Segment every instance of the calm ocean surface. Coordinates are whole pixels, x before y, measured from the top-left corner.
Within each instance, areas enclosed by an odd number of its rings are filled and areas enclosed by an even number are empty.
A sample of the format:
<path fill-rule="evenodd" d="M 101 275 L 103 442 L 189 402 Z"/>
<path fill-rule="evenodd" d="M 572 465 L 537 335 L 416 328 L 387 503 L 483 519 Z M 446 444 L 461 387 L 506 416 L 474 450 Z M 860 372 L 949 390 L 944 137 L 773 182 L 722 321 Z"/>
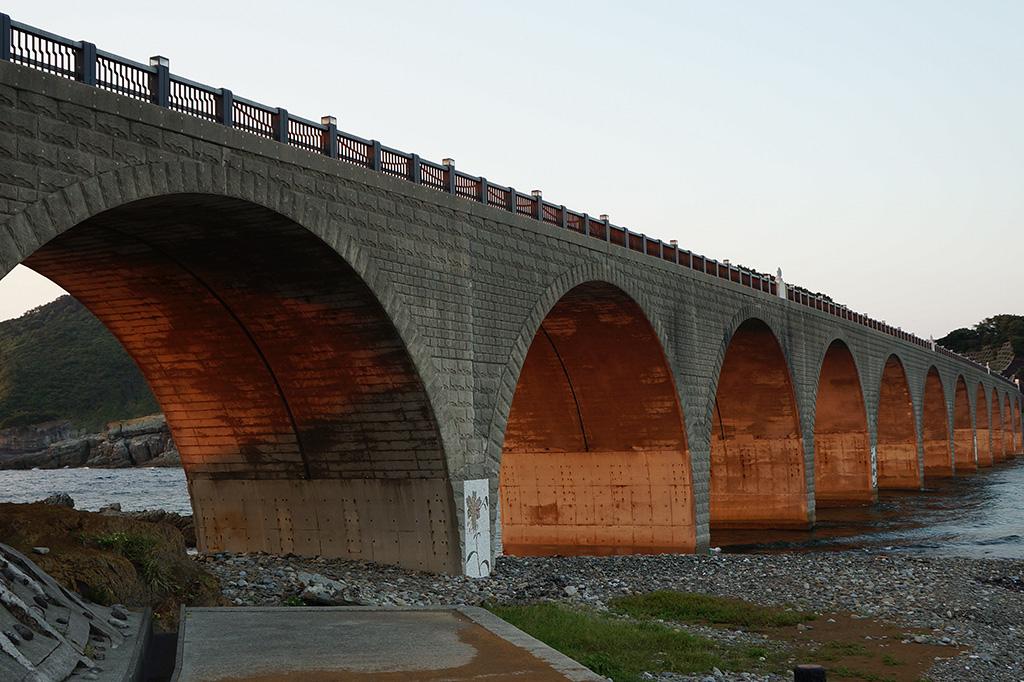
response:
<path fill-rule="evenodd" d="M 712 542 L 727 552 L 803 551 L 857 548 L 939 555 L 1024 558 L 1024 458 L 961 478 L 933 481 L 927 491 L 911 493 L 883 493 L 877 503 L 868 507 L 818 510 L 818 523 L 813 531 L 768 531 L 713 533 Z M 163 509 L 180 513 L 192 513 L 182 469 L 156 468 L 150 469 L 78 469 L 23 471 L 0 471 L 0 502 L 26 502 L 38 500 L 58 491 L 70 493 L 79 509 L 93 510 L 118 501 L 124 510 Z"/>

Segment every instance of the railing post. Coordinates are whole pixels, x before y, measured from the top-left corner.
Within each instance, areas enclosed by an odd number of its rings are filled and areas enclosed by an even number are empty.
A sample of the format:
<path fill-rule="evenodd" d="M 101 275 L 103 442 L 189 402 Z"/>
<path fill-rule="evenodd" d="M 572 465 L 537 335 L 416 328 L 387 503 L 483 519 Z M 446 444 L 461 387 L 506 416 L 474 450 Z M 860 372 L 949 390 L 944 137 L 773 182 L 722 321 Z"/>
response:
<path fill-rule="evenodd" d="M 530 191 L 534 201 L 534 206 L 533 217 L 539 221 L 543 221 L 543 199 L 541 190 L 537 189 Z"/>
<path fill-rule="evenodd" d="M 87 85 L 96 86 L 96 64 L 97 60 L 96 49 L 96 45 L 90 42 L 82 41 L 81 48 L 76 54 L 77 61 L 76 69 L 78 80 Z"/>
<path fill-rule="evenodd" d="M 517 198 L 518 194 L 514 188 L 510 186 L 506 196 L 506 209 L 514 214 L 517 213 Z"/>
<path fill-rule="evenodd" d="M 279 142 L 287 144 L 289 140 L 289 126 L 288 122 L 289 116 L 287 110 L 282 108 L 278 108 L 275 118 L 275 139 Z"/>
<path fill-rule="evenodd" d="M 10 61 L 11 57 L 12 31 L 10 16 L 0 12 L 0 60 Z"/>
<path fill-rule="evenodd" d="M 486 178 L 480 176 L 479 195 L 478 200 L 485 205 L 489 205 L 489 184 Z"/>
<path fill-rule="evenodd" d="M 324 134 L 326 138 L 323 145 L 323 153 L 333 159 L 339 158 L 339 152 L 336 117 L 332 116 L 323 116 L 320 123 L 326 127 Z"/>
<path fill-rule="evenodd" d="M 231 90 L 223 88 L 220 91 L 220 96 L 216 102 L 218 107 L 217 116 L 219 122 L 223 125 L 230 128 L 233 127 L 233 94 Z"/>
<path fill-rule="evenodd" d="M 456 179 L 454 163 L 454 159 L 448 158 L 442 160 L 447 169 L 447 193 L 454 195 L 456 192 Z"/>
<path fill-rule="evenodd" d="M 604 235 L 606 243 L 611 241 L 610 224 L 609 214 L 601 214 L 599 217 L 603 223 L 604 227 Z"/>
<path fill-rule="evenodd" d="M 157 55 L 151 57 L 149 62 L 150 66 L 155 68 L 155 73 L 152 78 L 150 86 L 152 103 L 162 107 L 168 107 L 169 103 L 170 78 L 169 73 L 169 60 L 165 57 Z"/>
<path fill-rule="evenodd" d="M 415 184 L 421 184 L 422 175 L 421 170 L 421 157 L 417 154 L 411 154 L 409 167 L 410 169 L 409 181 Z"/>
<path fill-rule="evenodd" d="M 590 222 L 590 218 L 589 214 L 585 213 L 584 212 L 582 222 L 583 220 L 583 228 L 585 236 L 591 236 Z"/>
<path fill-rule="evenodd" d="M 560 205 L 560 227 L 568 229 L 568 213 L 567 209 L 565 205 Z"/>
<path fill-rule="evenodd" d="M 373 140 L 371 143 L 371 148 L 370 169 L 379 172 L 381 169 L 381 145 L 379 141 Z"/>

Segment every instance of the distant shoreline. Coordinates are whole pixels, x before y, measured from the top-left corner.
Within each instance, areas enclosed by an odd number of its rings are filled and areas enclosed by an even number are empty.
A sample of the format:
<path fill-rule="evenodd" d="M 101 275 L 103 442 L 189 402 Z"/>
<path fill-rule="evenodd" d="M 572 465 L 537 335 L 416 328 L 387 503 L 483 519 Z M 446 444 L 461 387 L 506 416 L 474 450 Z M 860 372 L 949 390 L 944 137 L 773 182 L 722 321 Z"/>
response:
<path fill-rule="evenodd" d="M 132 419 L 108 423 L 106 429 L 99 433 L 83 433 L 66 420 L 56 420 L 38 424 L 0 429 L 0 470 L 54 469 L 79 468 L 181 467 L 180 458 L 163 415 L 158 414 Z"/>

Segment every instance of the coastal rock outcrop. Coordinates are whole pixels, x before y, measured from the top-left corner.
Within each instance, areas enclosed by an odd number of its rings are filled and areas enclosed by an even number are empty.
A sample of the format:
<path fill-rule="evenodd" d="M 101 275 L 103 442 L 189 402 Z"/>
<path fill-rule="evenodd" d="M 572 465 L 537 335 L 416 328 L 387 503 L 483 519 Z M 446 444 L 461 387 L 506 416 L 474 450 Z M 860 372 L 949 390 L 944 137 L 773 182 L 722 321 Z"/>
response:
<path fill-rule="evenodd" d="M 77 431 L 67 422 L 54 422 L 27 427 L 18 427 L 0 431 L 0 469 L 48 469 L 86 466 L 100 468 L 120 468 L 136 466 L 180 466 L 180 459 L 164 417 L 160 414 L 129 420 L 109 423 L 102 434 L 83 434 Z"/>

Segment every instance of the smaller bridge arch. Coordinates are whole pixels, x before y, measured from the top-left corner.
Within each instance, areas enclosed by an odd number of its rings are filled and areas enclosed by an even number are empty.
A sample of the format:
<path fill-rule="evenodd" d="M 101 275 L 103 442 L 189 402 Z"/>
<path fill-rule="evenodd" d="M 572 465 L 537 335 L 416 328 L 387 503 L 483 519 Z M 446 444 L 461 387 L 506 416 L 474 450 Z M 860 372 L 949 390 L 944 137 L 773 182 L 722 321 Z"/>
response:
<path fill-rule="evenodd" d="M 979 467 L 993 466 L 993 458 L 992 441 L 990 427 L 990 413 L 988 403 L 988 394 L 983 384 L 979 383 L 976 390 L 975 425 L 975 432 L 977 441 L 977 459 Z"/>
<path fill-rule="evenodd" d="M 844 341 L 836 339 L 829 345 L 823 358 L 819 375 L 815 414 L 814 437 L 815 500 L 818 507 L 867 502 L 875 499 L 875 492 L 872 485 L 870 437 L 863 393 L 858 370 L 852 353 Z"/>
<path fill-rule="evenodd" d="M 764 320 L 752 318 L 740 324 L 729 339 L 716 388 L 711 440 L 711 465 L 710 520 L 712 528 L 805 527 L 809 522 L 802 437 L 796 399 L 788 363 L 776 335 Z"/>
<path fill-rule="evenodd" d="M 1004 431 L 1003 410 L 997 390 L 993 387 L 990 393 L 991 441 L 992 459 L 994 464 L 1006 460 L 1006 451 L 1004 437 Z"/>
<path fill-rule="evenodd" d="M 547 313 L 533 338 L 520 371 L 505 428 L 499 487 L 504 552 L 514 555 L 687 552 L 695 550 L 696 532 L 690 465 L 683 416 L 671 370 L 657 334 L 638 303 L 617 286 L 593 280 L 573 287 Z"/>
<path fill-rule="evenodd" d="M 972 423 L 970 398 L 964 376 L 958 375 L 956 382 L 953 407 L 955 468 L 958 475 L 974 471 L 978 468 L 974 428 Z"/>
<path fill-rule="evenodd" d="M 1008 394 L 1004 394 L 1002 400 L 1000 401 L 1001 409 L 1002 458 L 1005 460 L 1011 458 L 1014 452 L 1014 432 L 1012 422 L 1010 403 Z M 997 401 L 999 399 L 997 394 Z"/>
<path fill-rule="evenodd" d="M 893 354 L 886 359 L 881 378 L 877 416 L 877 458 L 878 488 L 883 489 L 919 489 L 921 485 L 921 473 L 919 468 L 914 408 L 906 372 L 903 363 L 897 355 Z"/>
<path fill-rule="evenodd" d="M 944 477 L 953 475 L 953 461 L 950 443 L 949 418 L 943 385 L 937 368 L 933 365 L 927 372 L 923 397 L 922 434 L 924 453 L 925 477 Z"/>
<path fill-rule="evenodd" d="M 1024 443 L 1022 443 L 1022 428 L 1021 399 L 1019 395 L 1015 397 L 1012 412 L 1014 435 L 1014 455 L 1021 455 L 1024 451 Z"/>

